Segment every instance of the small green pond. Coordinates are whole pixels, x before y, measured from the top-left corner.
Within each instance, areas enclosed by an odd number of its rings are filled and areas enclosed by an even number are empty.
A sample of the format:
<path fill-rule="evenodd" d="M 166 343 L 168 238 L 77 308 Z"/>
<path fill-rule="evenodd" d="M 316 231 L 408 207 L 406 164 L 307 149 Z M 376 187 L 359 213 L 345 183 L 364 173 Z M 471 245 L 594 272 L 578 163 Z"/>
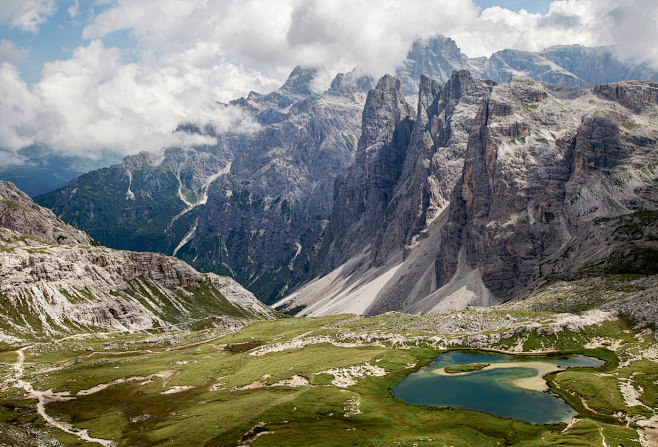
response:
<path fill-rule="evenodd" d="M 392 389 L 393 397 L 415 405 L 446 407 L 475 410 L 501 417 L 512 418 L 534 424 L 551 424 L 568 421 L 577 413 L 563 400 L 554 394 L 547 391 L 538 391 L 546 385 L 541 376 L 551 369 L 578 367 L 600 367 L 604 365 L 603 361 L 595 358 L 581 355 L 566 357 L 515 357 L 475 351 L 450 351 L 439 356 L 429 365 L 411 374 Z M 445 367 L 470 364 L 489 364 L 486 368 L 474 372 L 451 374 L 444 372 Z M 511 363 L 508 367 L 505 363 Z"/>

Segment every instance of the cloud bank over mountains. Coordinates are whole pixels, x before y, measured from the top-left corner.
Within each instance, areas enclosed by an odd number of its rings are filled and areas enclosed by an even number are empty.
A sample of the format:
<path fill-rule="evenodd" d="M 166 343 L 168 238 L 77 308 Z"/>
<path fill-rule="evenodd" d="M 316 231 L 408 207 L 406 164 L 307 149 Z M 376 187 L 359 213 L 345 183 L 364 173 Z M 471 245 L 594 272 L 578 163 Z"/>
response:
<path fill-rule="evenodd" d="M 4 39 L 0 45 L 0 146 L 15 149 L 38 142 L 69 153 L 87 153 L 91 150 L 108 149 L 128 154 L 143 150 L 155 150 L 165 145 L 204 143 L 197 137 L 176 135 L 172 132 L 181 121 L 193 121 L 245 132 L 253 131 L 256 125 L 237 110 L 215 105 L 247 94 L 251 90 L 267 92 L 279 87 L 296 64 L 321 67 L 320 88 L 325 88 L 334 73 L 348 71 L 357 65 L 375 77 L 394 70 L 414 40 L 440 33 L 453 38 L 468 56 L 486 56 L 505 47 L 533 51 L 560 44 L 615 45 L 620 57 L 658 65 L 658 50 L 655 46 L 658 23 L 658 4 L 651 0 L 566 0 L 554 1 L 545 14 L 511 10 L 496 6 L 482 10 L 471 0 L 418 0 L 410 3 L 393 0 L 334 1 L 310 0 L 99 0 L 105 7 L 98 15 L 85 14 L 77 2 L 56 3 L 52 0 L 0 1 L 0 22 L 29 33 L 39 33 L 39 27 L 61 7 L 78 20 L 85 20 L 80 43 L 68 59 L 44 63 L 38 83 L 27 85 L 15 64 L 31 50 Z M 106 42 L 118 33 L 126 33 L 134 44 L 131 48 L 116 49 Z"/>

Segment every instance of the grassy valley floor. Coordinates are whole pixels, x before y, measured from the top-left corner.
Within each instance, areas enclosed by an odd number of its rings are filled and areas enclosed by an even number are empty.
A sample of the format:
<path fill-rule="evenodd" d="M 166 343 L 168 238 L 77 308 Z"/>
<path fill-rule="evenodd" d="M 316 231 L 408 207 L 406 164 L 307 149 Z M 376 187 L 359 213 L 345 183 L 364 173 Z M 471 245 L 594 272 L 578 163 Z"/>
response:
<path fill-rule="evenodd" d="M 642 446 L 656 445 L 658 394 L 658 347 L 654 332 L 598 309 L 574 314 L 529 311 L 530 301 L 491 308 L 478 308 L 444 315 L 412 316 L 392 313 L 368 318 L 345 315 L 317 318 L 292 318 L 252 323 L 236 333 L 215 328 L 153 335 L 145 332 L 83 335 L 4 348 L 0 355 L 0 445 L 230 446 L 237 445 L 270 446 L 451 446 Z M 473 411 L 413 406 L 393 398 L 390 388 L 446 350 L 467 348 L 530 354 L 558 352 L 587 354 L 607 361 L 603 368 L 579 368 L 547 374 L 549 386 L 580 413 L 569 424 L 533 425 Z"/>

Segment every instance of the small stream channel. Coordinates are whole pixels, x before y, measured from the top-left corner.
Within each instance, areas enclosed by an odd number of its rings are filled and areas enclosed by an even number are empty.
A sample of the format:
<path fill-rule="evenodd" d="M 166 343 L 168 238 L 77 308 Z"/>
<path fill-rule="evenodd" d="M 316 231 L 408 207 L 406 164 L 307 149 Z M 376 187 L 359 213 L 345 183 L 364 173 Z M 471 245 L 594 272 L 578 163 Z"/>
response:
<path fill-rule="evenodd" d="M 446 407 L 475 410 L 507 418 L 511 418 L 535 424 L 552 424 L 569 421 L 577 412 L 562 399 L 549 391 L 542 376 L 551 371 L 577 367 L 601 367 L 606 363 L 599 359 L 582 355 L 555 357 L 544 357 L 510 356 L 478 351 L 451 351 L 440 355 L 429 365 L 411 374 L 392 389 L 393 397 L 414 405 Z M 485 369 L 467 373 L 450 374 L 443 371 L 446 367 L 471 364 L 489 364 Z"/>

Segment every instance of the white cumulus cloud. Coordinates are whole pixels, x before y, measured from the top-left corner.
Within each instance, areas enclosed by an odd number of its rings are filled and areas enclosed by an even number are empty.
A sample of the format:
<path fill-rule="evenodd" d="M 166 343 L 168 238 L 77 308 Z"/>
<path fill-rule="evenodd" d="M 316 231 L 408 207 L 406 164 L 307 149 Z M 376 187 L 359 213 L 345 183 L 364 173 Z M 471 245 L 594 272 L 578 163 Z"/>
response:
<path fill-rule="evenodd" d="M 12 41 L 6 40 L 0 40 L 0 62 L 8 62 L 14 64 L 19 63 L 23 61 L 28 57 L 30 52 L 29 48 L 24 48 L 16 46 Z"/>
<path fill-rule="evenodd" d="M 56 12 L 56 7 L 55 0 L 0 0 L 0 23 L 8 23 L 12 26 L 22 30 L 36 33 L 40 25 Z"/>
<path fill-rule="evenodd" d="M 445 33 L 453 37 L 462 50 L 470 56 L 489 56 L 492 52 L 507 48 L 536 51 L 555 45 L 576 44 L 591 46 L 605 45 L 614 47 L 618 57 L 637 62 L 647 61 L 658 68 L 658 3 L 653 0 L 628 0 L 621 2 L 614 0 L 558 0 L 551 3 L 547 14 L 531 13 L 524 10 L 515 12 L 499 7 L 492 7 L 484 10 L 473 22 L 463 26 L 454 26 Z"/>
<path fill-rule="evenodd" d="M 5 63 L 0 68 L 0 138 L 4 147 L 15 149 L 37 142 L 69 152 L 84 154 L 93 149 L 108 149 L 124 153 L 132 153 L 144 150 L 155 150 L 167 145 L 206 144 L 211 142 L 206 137 L 172 134 L 179 123 L 187 121 L 212 125 L 221 130 L 248 132 L 255 130 L 256 124 L 236 108 L 218 106 L 215 101 L 218 97 L 229 96 L 222 90 L 214 91 L 207 87 L 216 84 L 217 79 L 231 79 L 235 81 L 225 89 L 241 89 L 240 80 L 260 75 L 248 69 L 229 64 L 214 65 L 204 70 L 195 69 L 186 63 L 186 55 L 165 65 L 122 64 L 120 51 L 115 48 L 106 49 L 97 39 L 87 46 L 76 49 L 71 59 L 44 64 L 40 82 L 29 87 L 21 80 L 15 67 Z"/>
<path fill-rule="evenodd" d="M 75 0 L 74 4 L 69 7 L 67 11 L 70 17 L 73 18 L 77 17 L 80 13 L 80 9 L 79 2 L 78 0 Z"/>

